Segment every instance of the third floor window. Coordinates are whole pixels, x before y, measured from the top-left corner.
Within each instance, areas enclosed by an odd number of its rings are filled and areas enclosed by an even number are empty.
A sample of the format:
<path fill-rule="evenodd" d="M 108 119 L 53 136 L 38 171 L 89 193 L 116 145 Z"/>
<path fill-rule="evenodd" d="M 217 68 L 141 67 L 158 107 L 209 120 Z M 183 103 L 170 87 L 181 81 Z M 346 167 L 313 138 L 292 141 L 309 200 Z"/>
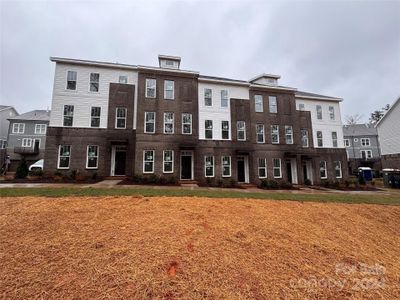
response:
<path fill-rule="evenodd" d="M 156 79 L 152 79 L 148 78 L 146 80 L 146 95 L 145 93 L 146 98 L 156 98 Z"/>
<path fill-rule="evenodd" d="M 212 90 L 208 88 L 205 88 L 204 91 L 204 105 L 207 106 L 212 106 Z"/>
<path fill-rule="evenodd" d="M 90 73 L 90 91 L 93 92 L 98 92 L 99 90 L 99 78 L 100 74 L 98 73 Z"/>
<path fill-rule="evenodd" d="M 173 100 L 174 98 L 174 81 L 170 80 L 165 80 L 164 83 L 164 99 Z"/>
<path fill-rule="evenodd" d="M 67 74 L 67 84 L 66 89 L 71 90 L 76 90 L 77 80 L 77 72 L 75 71 L 68 71 Z"/>

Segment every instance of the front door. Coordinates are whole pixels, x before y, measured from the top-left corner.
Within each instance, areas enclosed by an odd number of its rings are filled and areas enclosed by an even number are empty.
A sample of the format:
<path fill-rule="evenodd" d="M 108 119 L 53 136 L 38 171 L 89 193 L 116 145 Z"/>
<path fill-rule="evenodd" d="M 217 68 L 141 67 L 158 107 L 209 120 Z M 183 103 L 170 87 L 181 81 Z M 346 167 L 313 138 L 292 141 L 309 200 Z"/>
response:
<path fill-rule="evenodd" d="M 126 151 L 116 151 L 115 156 L 115 172 L 114 172 L 116 176 L 123 175 L 125 175 L 126 156 Z"/>
<path fill-rule="evenodd" d="M 238 182 L 242 183 L 246 181 L 245 172 L 245 161 L 243 157 L 238 157 L 237 162 L 237 174 Z"/>
<path fill-rule="evenodd" d="M 192 152 L 188 151 L 183 151 L 181 154 L 181 179 L 184 180 L 191 180 L 192 178 Z"/>
<path fill-rule="evenodd" d="M 292 168 L 291 163 L 290 161 L 286 161 L 286 165 L 287 175 L 288 181 L 289 183 L 293 183 L 292 172 Z"/>

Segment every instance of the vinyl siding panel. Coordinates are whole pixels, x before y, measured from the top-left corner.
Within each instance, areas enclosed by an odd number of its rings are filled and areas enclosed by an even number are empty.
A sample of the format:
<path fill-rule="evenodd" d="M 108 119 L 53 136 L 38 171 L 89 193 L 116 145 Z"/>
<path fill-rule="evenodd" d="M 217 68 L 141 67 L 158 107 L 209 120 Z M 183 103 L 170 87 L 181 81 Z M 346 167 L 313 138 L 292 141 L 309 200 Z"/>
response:
<path fill-rule="evenodd" d="M 380 122 L 377 128 L 378 131 L 379 141 L 381 149 L 381 155 L 396 154 L 400 153 L 400 106 L 398 100 L 394 107 L 390 110 L 388 115 Z"/>

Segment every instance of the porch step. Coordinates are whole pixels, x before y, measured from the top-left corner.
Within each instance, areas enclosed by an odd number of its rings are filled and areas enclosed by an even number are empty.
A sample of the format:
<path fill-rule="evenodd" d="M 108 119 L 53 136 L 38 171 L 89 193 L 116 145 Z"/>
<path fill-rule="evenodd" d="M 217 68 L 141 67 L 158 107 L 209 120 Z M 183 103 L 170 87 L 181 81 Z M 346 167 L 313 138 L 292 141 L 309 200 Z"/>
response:
<path fill-rule="evenodd" d="M 128 178 L 128 176 L 107 176 L 109 177 L 104 177 L 104 180 L 120 180 L 120 181 L 124 180 Z"/>
<path fill-rule="evenodd" d="M 257 188 L 257 185 L 252 184 L 248 184 L 246 183 L 244 184 L 239 184 L 239 188 L 244 189 L 250 189 Z"/>
<path fill-rule="evenodd" d="M 198 182 L 194 180 L 181 180 L 177 182 L 180 184 L 178 185 L 185 187 L 198 187 Z"/>

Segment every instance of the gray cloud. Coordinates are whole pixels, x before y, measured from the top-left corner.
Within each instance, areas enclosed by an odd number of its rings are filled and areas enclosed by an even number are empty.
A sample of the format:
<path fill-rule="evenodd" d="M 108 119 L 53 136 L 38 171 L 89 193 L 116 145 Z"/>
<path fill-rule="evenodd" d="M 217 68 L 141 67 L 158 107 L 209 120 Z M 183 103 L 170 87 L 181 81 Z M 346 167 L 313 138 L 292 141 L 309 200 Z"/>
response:
<path fill-rule="evenodd" d="M 196 70 L 204 74 L 248 79 L 262 72 L 280 74 L 282 84 L 305 90 L 344 98 L 342 115 L 361 113 L 367 118 L 371 111 L 395 100 L 400 94 L 400 1 L 360 2 L 356 1 L 318 2 L 210 1 L 140 1 L 136 2 L 124 1 L 117 2 L 105 1 L 1 1 L 0 6 L 0 32 L 1 36 L 0 61 L 0 103 L 13 105 L 21 112 L 50 106 L 53 80 L 54 65 L 49 61 L 49 56 L 55 56 L 149 65 L 156 65 L 156 56 L 160 53 L 182 56 L 182 68 Z"/>

